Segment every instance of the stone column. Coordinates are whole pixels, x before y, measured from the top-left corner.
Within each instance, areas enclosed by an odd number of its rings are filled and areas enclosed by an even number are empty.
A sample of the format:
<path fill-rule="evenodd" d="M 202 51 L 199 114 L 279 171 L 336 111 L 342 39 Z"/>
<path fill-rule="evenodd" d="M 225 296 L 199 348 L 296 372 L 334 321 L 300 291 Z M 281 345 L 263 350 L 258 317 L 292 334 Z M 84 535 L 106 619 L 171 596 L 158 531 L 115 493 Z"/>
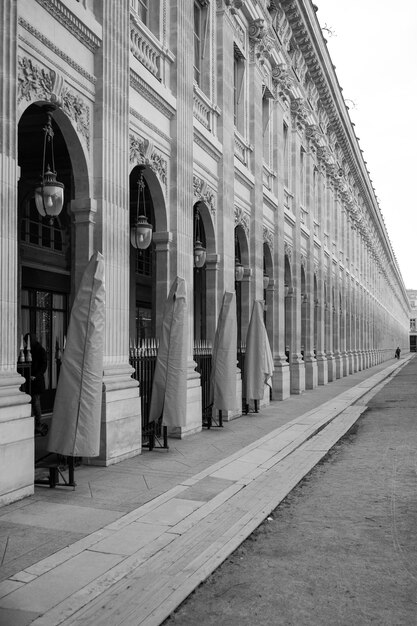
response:
<path fill-rule="evenodd" d="M 74 283 L 72 293 L 76 294 L 85 268 L 90 258 L 94 251 L 94 243 L 93 239 L 94 235 L 95 217 L 97 209 L 97 201 L 91 198 L 79 199 L 71 200 L 71 212 L 74 216 L 75 228 L 75 252 L 74 256 L 75 260 L 74 266 L 73 277 Z"/>
<path fill-rule="evenodd" d="M 297 217 L 293 232 L 292 277 L 292 288 L 287 298 L 287 306 L 289 307 L 290 341 L 289 349 L 290 353 L 290 389 L 292 394 L 301 394 L 305 389 L 305 367 L 301 352 L 301 233 L 300 208 L 302 195 L 300 185 L 300 179 L 301 163 L 300 159 L 301 145 L 300 131 L 303 126 L 298 127 L 299 120 L 297 108 L 292 113 L 291 152 L 291 182 L 295 212 Z"/>
<path fill-rule="evenodd" d="M 313 178 L 314 164 L 312 156 L 312 152 L 313 146 L 311 141 L 306 156 L 306 181 L 307 185 L 306 194 L 306 201 L 308 210 L 307 225 L 310 232 L 310 236 L 307 240 L 307 257 L 304 264 L 306 284 L 305 291 L 306 291 L 302 306 L 304 310 L 305 320 L 305 344 L 304 349 L 305 381 L 306 389 L 314 389 L 318 384 L 317 363 L 314 352 L 314 311 L 315 307 L 314 296 L 314 206 L 315 199 L 314 197 Z"/>
<path fill-rule="evenodd" d="M 133 369 L 129 364 L 129 264 L 130 252 L 129 229 L 129 146 L 128 139 L 129 117 L 129 5 L 123 0 L 104 0 L 98 6 L 100 20 L 103 26 L 103 41 L 96 58 L 97 94 L 95 109 L 95 139 L 94 143 L 97 211 L 97 227 L 96 240 L 100 243 L 105 262 L 106 314 L 101 442 L 100 456 L 90 461 L 95 464 L 109 465 L 141 452 L 141 419 L 138 383 L 131 376 Z"/>
<path fill-rule="evenodd" d="M 2 225 L 0 235 L 0 261 L 1 265 L 0 288 L 0 475 L 0 506 L 32 494 L 34 490 L 34 424 L 31 412 L 30 397 L 18 390 L 25 380 L 17 373 L 16 367 L 20 344 L 17 335 L 18 305 L 18 263 L 17 183 L 18 179 L 17 150 L 17 122 L 16 113 L 17 91 L 17 3 L 13 0 L 4 0 L 0 5 L 0 21 L 2 33 L 2 41 L 0 57 L 0 99 L 2 109 L 0 119 L 0 200 Z"/>
<path fill-rule="evenodd" d="M 234 55 L 232 42 L 234 34 L 233 17 L 227 2 L 218 2 L 216 19 L 217 51 L 217 102 L 222 112 L 218 122 L 218 136 L 222 146 L 222 155 L 218 167 L 218 204 L 216 224 L 217 249 L 219 254 L 219 268 L 217 290 L 217 311 L 220 308 L 224 291 L 235 291 L 235 260 L 234 237 L 235 221 L 234 198 L 234 148 L 235 144 L 234 133 L 233 88 Z M 242 410 L 242 385 L 240 369 L 236 368 L 236 411 L 226 417 L 230 419 L 241 415 Z"/>
<path fill-rule="evenodd" d="M 173 238 L 176 243 L 175 252 L 172 258 L 172 269 L 171 280 L 177 275 L 185 279 L 188 293 L 188 331 L 187 336 L 188 348 L 186 425 L 170 429 L 170 435 L 179 438 L 200 431 L 202 427 L 201 378 L 195 370 L 196 364 L 193 358 L 193 303 L 192 299 L 193 279 L 193 235 L 194 213 L 193 174 L 193 62 L 194 55 L 193 48 L 193 10 L 193 4 L 186 0 L 173 0 L 171 9 L 173 16 L 171 38 L 173 50 L 176 60 L 176 99 L 177 109 L 171 125 L 172 147 L 171 170 L 171 184 L 170 194 Z"/>

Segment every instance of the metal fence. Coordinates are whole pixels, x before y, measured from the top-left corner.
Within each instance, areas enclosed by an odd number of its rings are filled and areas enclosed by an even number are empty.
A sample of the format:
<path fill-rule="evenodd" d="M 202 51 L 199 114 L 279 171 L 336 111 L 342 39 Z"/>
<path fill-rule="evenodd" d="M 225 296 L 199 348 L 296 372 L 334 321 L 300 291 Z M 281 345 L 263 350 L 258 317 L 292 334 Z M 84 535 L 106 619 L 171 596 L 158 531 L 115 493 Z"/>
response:
<path fill-rule="evenodd" d="M 152 390 L 152 386 L 158 349 L 158 344 L 156 339 L 143 339 L 140 345 L 131 344 L 129 363 L 134 369 L 133 377 L 139 382 L 141 404 L 142 426 L 142 447 L 152 449 L 156 447 L 168 448 L 167 427 L 162 425 L 162 417 L 157 421 L 149 422 L 149 416 Z"/>
<path fill-rule="evenodd" d="M 212 347 L 211 342 L 204 340 L 199 340 L 194 342 L 193 356 L 194 360 L 197 364 L 196 370 L 200 375 L 201 379 L 202 397 L 202 425 L 210 427 L 212 422 L 212 404 L 210 398 L 210 382 L 212 367 Z"/>

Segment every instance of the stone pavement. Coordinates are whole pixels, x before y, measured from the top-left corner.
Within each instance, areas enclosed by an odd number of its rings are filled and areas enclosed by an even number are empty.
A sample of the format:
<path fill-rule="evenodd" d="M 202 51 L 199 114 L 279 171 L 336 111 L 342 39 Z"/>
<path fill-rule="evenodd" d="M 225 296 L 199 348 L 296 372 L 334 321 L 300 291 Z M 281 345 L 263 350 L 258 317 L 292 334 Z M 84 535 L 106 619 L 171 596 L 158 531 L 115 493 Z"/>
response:
<path fill-rule="evenodd" d="M 85 466 L 76 469 L 77 489 L 37 487 L 34 496 L 0 509 L 0 626 L 79 624 L 105 625 L 132 624 L 158 625 L 250 534 L 353 424 L 366 407 L 366 399 L 412 356 L 399 361 L 393 360 L 281 402 L 274 402 L 258 414 L 251 414 L 225 424 L 223 429 L 211 429 L 182 440 L 170 440 L 170 450 L 155 450 L 108 468 Z"/>

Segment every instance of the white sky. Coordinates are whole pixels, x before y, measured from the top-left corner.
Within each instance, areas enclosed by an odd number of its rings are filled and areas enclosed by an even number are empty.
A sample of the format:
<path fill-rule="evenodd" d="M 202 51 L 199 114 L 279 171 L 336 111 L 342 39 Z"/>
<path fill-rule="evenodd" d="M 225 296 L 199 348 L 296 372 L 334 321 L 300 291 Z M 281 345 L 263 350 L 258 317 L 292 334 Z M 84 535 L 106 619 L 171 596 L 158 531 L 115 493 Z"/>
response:
<path fill-rule="evenodd" d="M 328 48 L 353 122 L 376 193 L 391 243 L 407 289 L 417 289 L 417 214 L 416 191 L 417 173 L 415 153 L 417 145 L 417 0 L 403 0 L 397 5 L 387 0 L 313 0 L 318 7 L 317 14 L 321 27 L 327 26 L 334 32 L 333 37 L 324 30 L 324 35 L 328 42 Z"/>

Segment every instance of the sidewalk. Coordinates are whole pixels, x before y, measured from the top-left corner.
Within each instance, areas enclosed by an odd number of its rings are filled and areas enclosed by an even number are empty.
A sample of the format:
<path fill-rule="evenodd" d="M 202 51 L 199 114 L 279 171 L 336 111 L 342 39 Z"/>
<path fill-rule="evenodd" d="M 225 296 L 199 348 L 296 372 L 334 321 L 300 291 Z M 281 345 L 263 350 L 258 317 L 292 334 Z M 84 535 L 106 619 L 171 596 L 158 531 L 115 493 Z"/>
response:
<path fill-rule="evenodd" d="M 76 470 L 77 489 L 38 487 L 33 497 L 0 509 L 1 566 L 0 571 L 0 624 L 6 626 L 76 624 L 108 625 L 125 624 L 159 624 L 242 542 L 317 463 L 358 418 L 366 407 L 366 395 L 375 393 L 380 385 L 409 359 L 382 364 L 281 402 L 274 402 L 258 414 L 251 414 L 225 424 L 223 429 L 214 428 L 183 440 L 170 440 L 170 450 L 144 451 L 142 455 L 108 468 L 82 466 Z"/>

